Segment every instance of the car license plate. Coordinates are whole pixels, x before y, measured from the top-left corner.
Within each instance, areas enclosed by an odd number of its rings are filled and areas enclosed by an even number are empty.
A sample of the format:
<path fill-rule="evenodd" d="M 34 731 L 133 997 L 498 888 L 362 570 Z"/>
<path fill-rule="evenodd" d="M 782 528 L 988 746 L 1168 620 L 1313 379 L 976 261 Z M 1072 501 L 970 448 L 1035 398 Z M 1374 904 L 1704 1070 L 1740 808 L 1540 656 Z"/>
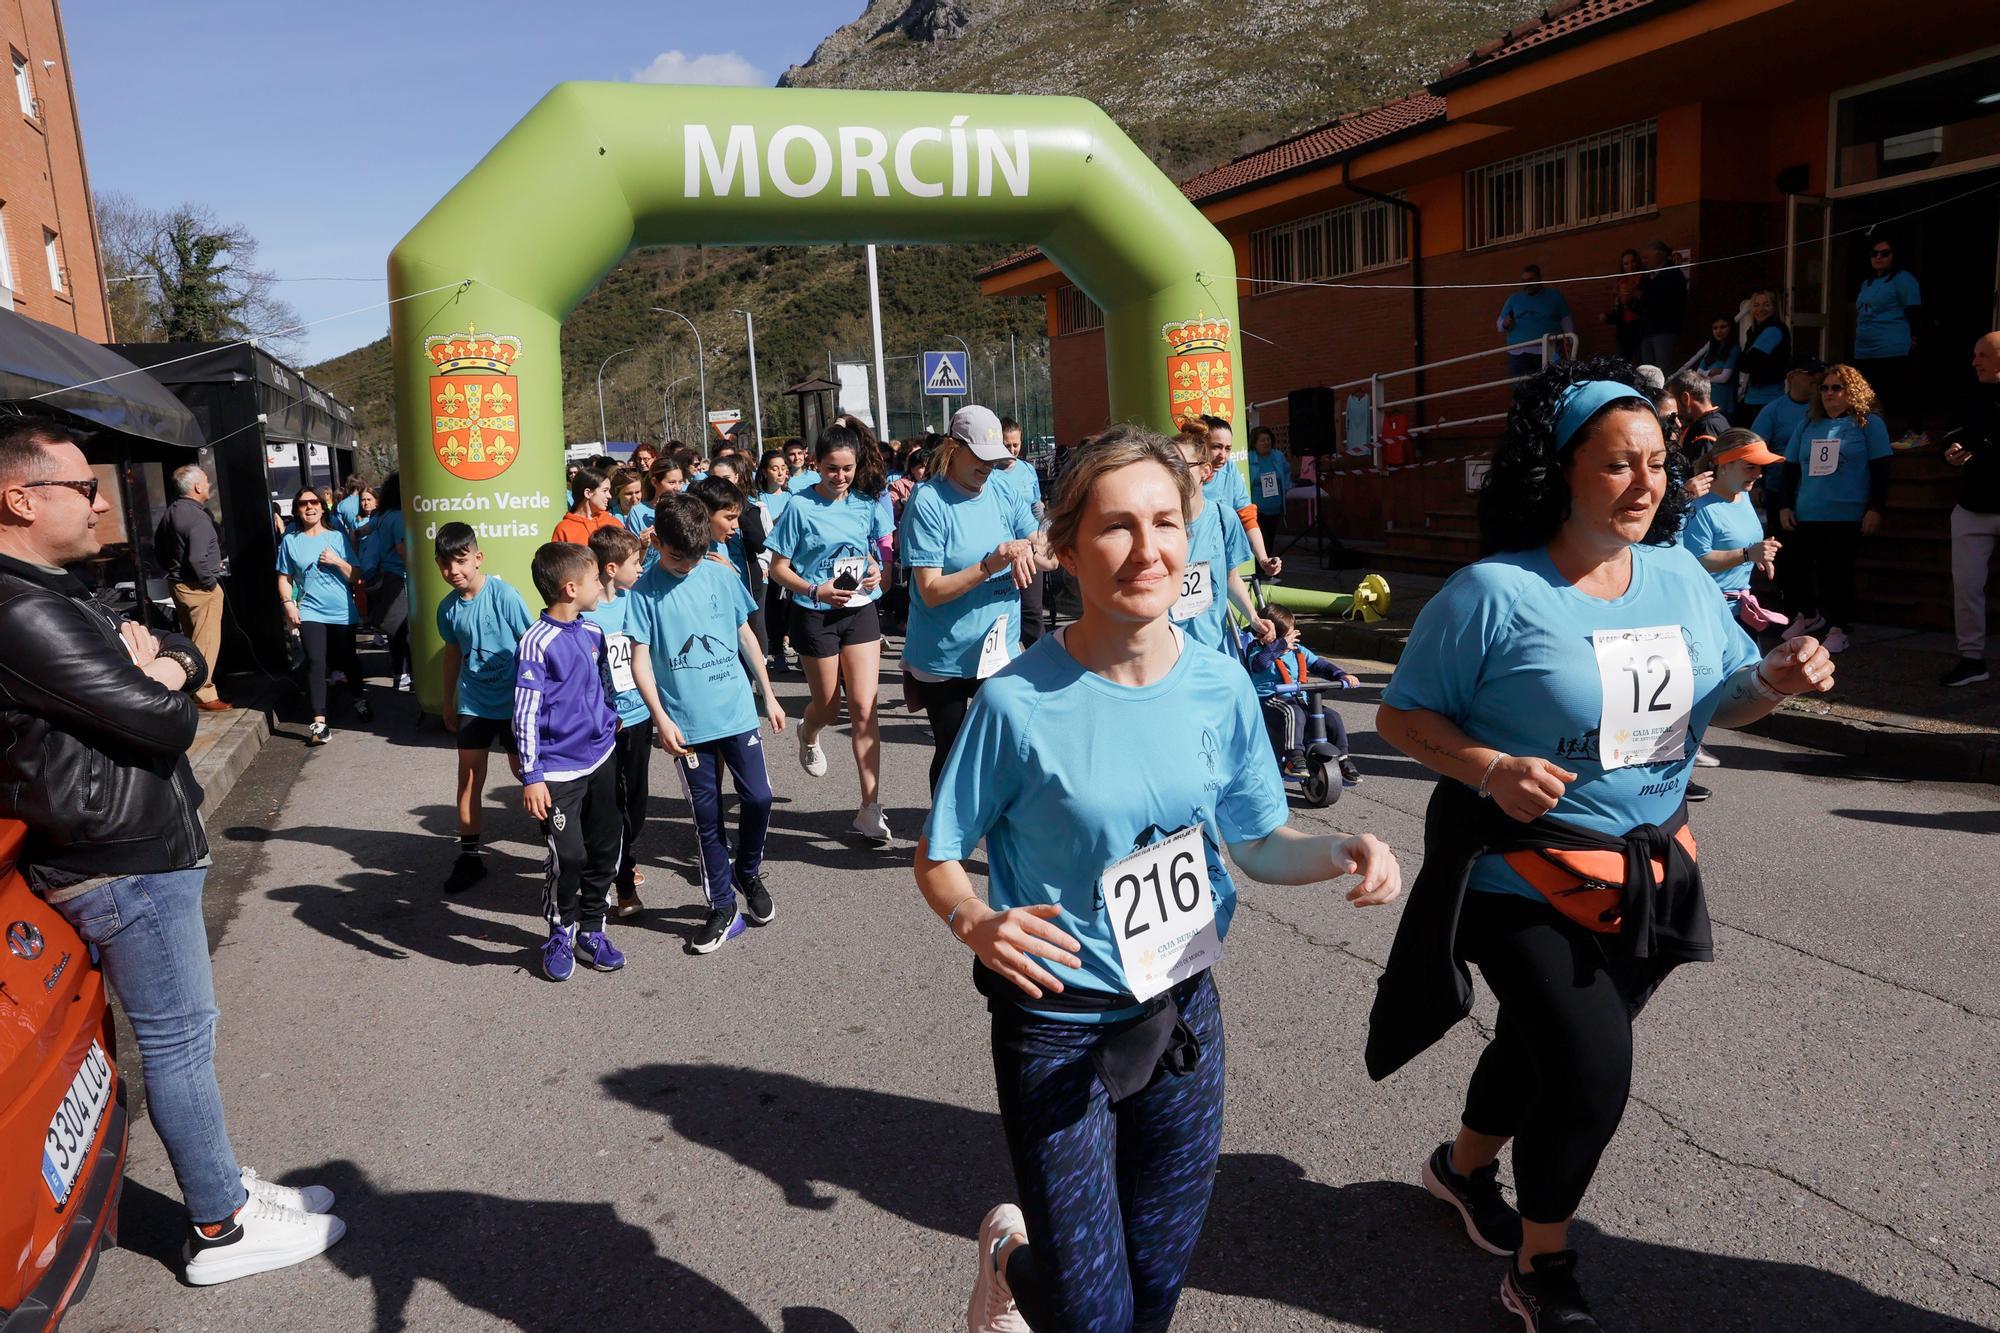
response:
<path fill-rule="evenodd" d="M 45 1140 L 42 1175 L 58 1210 L 65 1205 L 91 1149 L 112 1094 L 115 1078 L 110 1064 L 100 1044 L 93 1042 L 85 1059 L 51 1121 Z"/>

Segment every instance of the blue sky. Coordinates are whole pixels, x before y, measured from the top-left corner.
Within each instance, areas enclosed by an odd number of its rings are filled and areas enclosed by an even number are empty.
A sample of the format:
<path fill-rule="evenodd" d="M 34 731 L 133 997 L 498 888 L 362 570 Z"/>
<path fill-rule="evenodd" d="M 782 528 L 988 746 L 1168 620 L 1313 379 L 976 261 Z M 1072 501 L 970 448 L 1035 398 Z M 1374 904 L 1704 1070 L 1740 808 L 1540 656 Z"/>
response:
<path fill-rule="evenodd" d="M 335 3 L 140 3 L 136 0 L 70 0 L 63 11 L 92 185 L 158 209 L 194 201 L 247 228 L 260 240 L 259 264 L 285 280 L 278 292 L 308 321 L 385 300 L 385 258 L 396 241 L 554 82 L 577 79 L 768 85 L 789 65 L 803 61 L 826 34 L 861 13 L 864 0 L 652 0 L 490 1 L 481 5 Z M 387 311 L 377 309 L 309 329 L 300 362 L 307 365 L 373 340 L 387 331 Z"/>

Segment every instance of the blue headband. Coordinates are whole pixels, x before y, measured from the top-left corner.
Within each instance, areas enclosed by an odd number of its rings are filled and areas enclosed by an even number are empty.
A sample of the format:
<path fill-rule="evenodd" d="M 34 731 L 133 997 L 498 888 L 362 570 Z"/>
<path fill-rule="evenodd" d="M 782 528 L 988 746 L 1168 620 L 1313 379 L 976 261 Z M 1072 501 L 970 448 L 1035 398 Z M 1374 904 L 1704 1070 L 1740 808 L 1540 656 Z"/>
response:
<path fill-rule="evenodd" d="M 1598 412 L 1611 403 L 1630 399 L 1652 406 L 1646 395 L 1629 385 L 1610 380 L 1585 380 L 1571 385 L 1560 395 L 1554 433 L 1554 443 L 1558 454 L 1564 452 L 1584 425 Z"/>

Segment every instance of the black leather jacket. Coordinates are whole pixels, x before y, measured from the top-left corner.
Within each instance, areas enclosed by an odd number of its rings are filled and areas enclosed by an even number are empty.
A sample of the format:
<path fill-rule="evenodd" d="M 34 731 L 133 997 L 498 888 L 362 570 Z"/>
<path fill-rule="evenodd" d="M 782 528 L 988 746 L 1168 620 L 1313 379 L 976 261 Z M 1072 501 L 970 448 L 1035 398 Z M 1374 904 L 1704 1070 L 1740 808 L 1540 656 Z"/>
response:
<path fill-rule="evenodd" d="M 161 635 L 161 644 L 191 654 L 201 669 L 182 692 L 170 691 L 135 668 L 114 616 L 99 607 L 75 577 L 0 556 L 0 814 L 28 825 L 21 866 L 32 887 L 45 890 L 97 876 L 168 872 L 196 865 L 208 852 L 197 810 L 203 797 L 185 755 L 195 736 L 198 713 L 192 693 L 207 670 L 190 642 L 178 635 Z"/>

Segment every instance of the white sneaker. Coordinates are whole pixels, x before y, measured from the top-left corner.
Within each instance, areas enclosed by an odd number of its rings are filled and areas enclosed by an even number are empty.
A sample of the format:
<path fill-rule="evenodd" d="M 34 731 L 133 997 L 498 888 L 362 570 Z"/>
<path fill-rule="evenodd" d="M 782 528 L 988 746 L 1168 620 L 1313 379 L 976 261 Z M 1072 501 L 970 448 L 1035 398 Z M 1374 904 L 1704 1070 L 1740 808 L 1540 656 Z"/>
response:
<path fill-rule="evenodd" d="M 967 1308 L 967 1333 L 1029 1333 L 1029 1327 L 1017 1309 L 1004 1271 L 996 1262 L 1000 1249 L 1010 1237 L 1025 1235 L 1025 1224 L 1019 1208 L 1011 1204 L 1002 1204 L 991 1209 L 982 1222 L 978 1237 L 978 1271 Z"/>
<path fill-rule="evenodd" d="M 396 686 L 397 692 L 410 692 L 413 685 L 411 673 L 405 672 L 398 675 Z"/>
<path fill-rule="evenodd" d="M 857 814 L 852 826 L 853 830 L 862 837 L 881 843 L 888 843 L 892 837 L 882 805 L 878 802 L 863 806 Z"/>
<path fill-rule="evenodd" d="M 1694 762 L 1697 767 L 1710 768 L 1722 766 L 1722 761 L 1703 747 L 1698 747 Z"/>
<path fill-rule="evenodd" d="M 803 769 L 810 776 L 817 778 L 824 777 L 828 770 L 828 762 L 824 751 L 817 741 L 808 741 L 801 727 L 799 747 L 799 758 Z"/>
<path fill-rule="evenodd" d="M 345 1234 L 345 1223 L 331 1214 L 309 1214 L 253 1193 L 223 1236 L 212 1239 L 192 1237 L 184 1244 L 185 1276 L 190 1285 L 212 1285 L 296 1264 L 325 1251 Z"/>
<path fill-rule="evenodd" d="M 266 1198 L 280 1205 L 310 1214 L 324 1214 L 330 1212 L 335 1200 L 334 1193 L 323 1186 L 311 1185 L 298 1188 L 287 1187 L 261 1178 L 255 1170 L 244 1166 L 241 1172 L 242 1184 L 252 1197 Z"/>

